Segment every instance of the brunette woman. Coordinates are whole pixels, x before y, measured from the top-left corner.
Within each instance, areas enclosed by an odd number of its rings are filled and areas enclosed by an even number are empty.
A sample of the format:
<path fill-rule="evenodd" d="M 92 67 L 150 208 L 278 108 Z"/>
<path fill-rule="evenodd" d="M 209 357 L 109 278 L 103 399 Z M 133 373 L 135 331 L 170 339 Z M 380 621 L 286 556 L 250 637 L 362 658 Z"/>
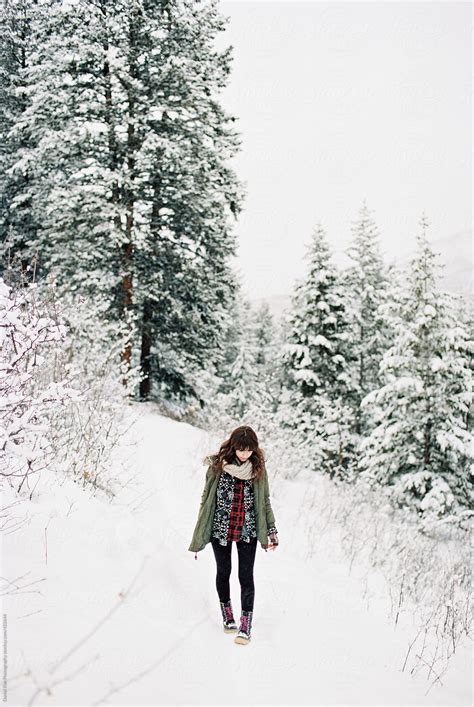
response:
<path fill-rule="evenodd" d="M 222 443 L 218 452 L 205 458 L 204 462 L 208 467 L 197 520 L 189 549 L 196 554 L 211 542 L 216 562 L 216 587 L 219 598 L 225 632 L 237 632 L 235 643 L 245 644 L 250 641 L 253 615 L 255 590 L 253 573 L 257 542 L 266 550 L 276 550 L 279 543 L 274 514 L 271 506 L 269 485 L 263 449 L 259 447 L 257 435 L 250 426 L 240 426 L 233 431 L 228 439 Z M 239 630 L 235 623 L 230 595 L 232 541 L 236 543 L 238 554 L 238 573 L 241 590 L 241 613 Z"/>

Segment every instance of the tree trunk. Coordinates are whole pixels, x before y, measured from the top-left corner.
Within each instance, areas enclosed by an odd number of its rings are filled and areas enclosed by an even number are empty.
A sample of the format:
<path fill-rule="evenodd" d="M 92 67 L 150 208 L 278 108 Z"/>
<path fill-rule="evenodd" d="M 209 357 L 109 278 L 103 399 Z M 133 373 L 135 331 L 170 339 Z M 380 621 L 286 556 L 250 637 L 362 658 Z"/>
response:
<path fill-rule="evenodd" d="M 150 328 L 152 312 L 152 302 L 146 298 L 143 304 L 141 328 L 142 329 L 141 344 L 141 371 L 144 377 L 140 382 L 140 400 L 144 401 L 149 399 L 151 388 L 151 361 L 150 357 L 151 351 L 151 328 Z"/>
<path fill-rule="evenodd" d="M 131 326 L 131 317 L 133 309 L 133 241 L 135 195 L 134 186 L 136 176 L 136 149 L 135 116 L 136 99 L 134 93 L 135 88 L 134 81 L 137 77 L 137 41 L 138 37 L 136 15 L 136 9 L 131 8 L 129 22 L 129 59 L 128 66 L 131 83 L 127 91 L 128 118 L 127 133 L 127 178 L 125 190 L 125 205 L 126 209 L 125 230 L 126 239 L 122 247 L 122 270 L 124 274 L 122 282 L 123 306 L 123 313 L 127 323 Z M 130 370 L 132 358 L 132 342 L 133 330 L 130 330 L 128 339 L 123 349 L 121 358 L 126 367 L 126 371 Z M 123 379 L 124 386 L 128 383 L 126 373 Z"/>

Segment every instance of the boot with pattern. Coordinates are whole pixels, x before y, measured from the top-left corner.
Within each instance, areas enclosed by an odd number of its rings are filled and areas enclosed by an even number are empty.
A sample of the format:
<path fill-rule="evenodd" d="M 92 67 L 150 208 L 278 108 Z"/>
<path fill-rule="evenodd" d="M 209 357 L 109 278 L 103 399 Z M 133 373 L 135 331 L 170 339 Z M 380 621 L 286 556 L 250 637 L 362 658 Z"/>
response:
<path fill-rule="evenodd" d="M 231 600 L 226 601 L 228 602 L 220 602 L 221 612 L 222 612 L 223 624 L 224 632 L 233 632 L 237 631 L 237 626 L 234 619 L 232 607 Z"/>
<path fill-rule="evenodd" d="M 247 644 L 251 639 L 251 628 L 253 615 L 253 611 L 248 611 L 242 610 L 241 614 L 239 631 L 237 635 L 234 639 L 235 643 L 242 644 Z"/>

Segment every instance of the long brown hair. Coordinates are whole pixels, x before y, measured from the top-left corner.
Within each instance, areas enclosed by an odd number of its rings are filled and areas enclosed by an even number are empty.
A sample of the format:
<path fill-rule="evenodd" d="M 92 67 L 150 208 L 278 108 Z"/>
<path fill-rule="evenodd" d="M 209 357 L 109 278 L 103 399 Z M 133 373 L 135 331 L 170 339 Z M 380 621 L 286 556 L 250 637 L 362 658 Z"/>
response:
<path fill-rule="evenodd" d="M 236 450 L 253 450 L 249 458 L 252 463 L 254 479 L 260 479 L 264 473 L 265 458 L 263 449 L 259 447 L 257 435 L 251 427 L 244 425 L 234 429 L 227 440 L 222 443 L 217 454 L 213 454 L 206 456 L 202 463 L 212 465 L 212 471 L 217 475 L 223 472 L 222 466 L 223 462 L 234 463 L 236 459 Z"/>

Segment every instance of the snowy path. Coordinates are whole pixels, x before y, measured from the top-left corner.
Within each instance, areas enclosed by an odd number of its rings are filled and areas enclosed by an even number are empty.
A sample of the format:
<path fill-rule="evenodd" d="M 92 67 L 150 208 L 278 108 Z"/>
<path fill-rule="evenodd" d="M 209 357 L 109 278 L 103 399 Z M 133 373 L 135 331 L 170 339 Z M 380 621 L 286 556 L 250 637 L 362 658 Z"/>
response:
<path fill-rule="evenodd" d="M 470 704 L 468 652 L 463 651 L 443 680 L 444 687 L 434 687 L 425 695 L 429 683 L 422 677 L 400 672 L 409 638 L 389 623 L 382 600 L 367 610 L 359 582 L 349 574 L 346 566 L 329 561 L 326 547 L 306 561 L 305 483 L 280 480 L 272 487 L 272 501 L 282 544 L 275 553 L 265 553 L 258 544 L 255 568 L 256 593 L 252 643 L 239 647 L 222 631 L 215 582 L 215 562 L 210 544 L 195 559 L 188 547 L 197 512 L 205 471 L 200 458 L 214 447 L 205 433 L 190 426 L 160 417 L 142 405 L 141 418 L 132 434 L 141 438 L 130 460 L 141 486 L 129 486 L 116 507 L 86 497 L 77 487 L 47 490 L 29 505 L 29 520 L 23 535 L 12 532 L 4 542 L 4 576 L 15 577 L 30 570 L 30 581 L 44 578 L 39 595 L 18 594 L 6 604 L 10 639 L 9 704 L 25 704 L 35 692 L 32 683 L 19 675 L 28 665 L 40 686 L 57 682 L 49 697 L 42 692 L 32 704 L 221 704 Z M 237 575 L 237 552 L 234 546 L 231 594 L 237 615 L 240 608 L 240 593 Z M 44 559 L 44 528 L 48 523 L 48 565 Z M 138 573 L 129 595 L 122 602 L 118 592 L 125 590 Z M 143 498 L 137 512 L 131 509 L 142 492 Z M 17 654 L 17 645 L 22 647 L 24 659 Z M 109 618 L 98 625 L 116 605 Z M 74 509 L 66 516 L 72 500 Z"/>

